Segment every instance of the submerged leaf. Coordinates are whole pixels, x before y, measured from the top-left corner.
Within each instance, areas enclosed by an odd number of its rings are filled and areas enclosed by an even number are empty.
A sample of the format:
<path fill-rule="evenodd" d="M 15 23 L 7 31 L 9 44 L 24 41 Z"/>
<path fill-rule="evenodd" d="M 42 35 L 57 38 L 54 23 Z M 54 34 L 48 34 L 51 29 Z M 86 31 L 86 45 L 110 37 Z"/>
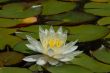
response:
<path fill-rule="evenodd" d="M 16 64 L 20 62 L 21 62 L 24 57 L 24 55 L 20 53 L 14 52 L 4 52 L 0 53 L 1 58 L 0 56 L 0 61 L 3 62 L 3 65 L 7 65 L 5 66 Z"/>

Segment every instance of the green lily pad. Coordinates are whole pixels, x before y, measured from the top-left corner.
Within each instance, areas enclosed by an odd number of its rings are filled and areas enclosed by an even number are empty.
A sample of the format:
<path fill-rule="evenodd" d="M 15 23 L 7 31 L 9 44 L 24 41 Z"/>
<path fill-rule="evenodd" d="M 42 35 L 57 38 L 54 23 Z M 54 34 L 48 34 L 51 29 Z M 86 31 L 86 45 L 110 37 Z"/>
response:
<path fill-rule="evenodd" d="M 33 73 L 31 71 L 25 68 L 12 67 L 4 67 L 0 68 L 0 73 L 16 73 L 14 72 L 19 73 Z"/>
<path fill-rule="evenodd" d="M 109 33 L 109 29 L 103 26 L 91 25 L 79 25 L 81 26 L 68 27 L 64 27 L 67 28 L 70 35 L 68 36 L 68 40 L 71 40 L 69 41 L 74 40 L 78 40 L 80 42 L 84 42 L 96 40 L 102 38 L 108 34 Z"/>
<path fill-rule="evenodd" d="M 39 26 L 37 25 L 33 25 L 28 27 L 23 27 L 18 30 L 29 32 L 32 32 L 39 33 Z"/>
<path fill-rule="evenodd" d="M 89 69 L 94 72 L 99 72 L 97 73 L 102 72 L 110 72 L 110 65 L 105 64 L 97 61 L 90 57 L 84 54 L 83 54 L 79 55 L 79 57 L 74 59 L 73 59 L 72 63 L 78 65 Z"/>
<path fill-rule="evenodd" d="M 90 1 L 99 2 L 110 2 L 110 0 L 92 0 Z"/>
<path fill-rule="evenodd" d="M 65 2 L 54 0 L 47 0 L 49 1 L 44 1 L 42 4 L 43 8 L 43 12 L 42 15 L 51 15 L 60 13 L 69 11 L 75 8 L 76 7 L 76 3 L 74 2 Z"/>
<path fill-rule="evenodd" d="M 48 16 L 44 19 L 51 20 L 51 21 L 46 22 L 48 23 L 50 22 L 53 21 L 53 25 L 54 24 L 67 23 L 72 23 L 73 24 L 80 23 L 93 20 L 95 19 L 95 16 L 85 13 L 81 12 L 73 11 L 75 12 L 69 12 L 61 14 L 49 16 Z M 56 20 L 57 23 L 55 23 Z M 69 24 L 65 24 L 67 25 Z M 58 22 L 59 22 L 60 23 L 58 23 Z"/>
<path fill-rule="evenodd" d="M 15 52 L 11 52 L 7 51 L 8 52 L 4 52 L 0 53 L 0 57 L 1 55 L 0 60 L 0 61 L 4 63 L 2 64 L 7 66 L 8 65 L 18 64 L 17 63 L 21 62 L 24 57 L 24 55 L 20 53 Z"/>
<path fill-rule="evenodd" d="M 87 3 L 84 8 L 85 8 L 85 11 L 92 14 L 100 16 L 110 16 L 110 3 L 101 3 L 89 2 L 91 3 Z"/>
<path fill-rule="evenodd" d="M 41 11 L 41 6 L 34 8 L 32 7 L 33 5 L 27 8 L 26 7 L 27 4 L 25 3 L 9 3 L 11 4 L 7 4 L 3 6 L 2 10 L 0 10 L 0 17 L 13 18 L 25 18 L 34 16 L 38 15 Z"/>
<path fill-rule="evenodd" d="M 81 67 L 82 66 L 72 65 L 61 65 L 63 66 L 50 67 L 46 69 L 52 73 L 94 73 L 90 71 L 85 68 Z"/>
<path fill-rule="evenodd" d="M 11 27 L 21 23 L 21 20 L 15 19 L 10 19 L 0 18 L 0 27 Z"/>
<path fill-rule="evenodd" d="M 8 45 L 6 44 L 10 45 L 12 47 L 18 42 L 23 41 L 21 39 L 15 36 L 9 34 L 15 33 L 13 32 L 16 32 L 16 29 L 12 29 L 0 28 L 0 41 L 1 39 L 0 44 L 0 49 L 2 49 L 6 46 L 4 45 Z"/>
<path fill-rule="evenodd" d="M 0 0 L 0 3 L 3 3 L 6 2 L 11 0 Z"/>
<path fill-rule="evenodd" d="M 99 49 L 99 50 L 93 52 L 93 56 L 94 56 L 99 60 L 105 63 L 106 63 L 110 64 L 110 57 L 109 59 L 110 55 L 110 51 L 105 49 L 104 47 L 103 49 Z"/>
<path fill-rule="evenodd" d="M 100 19 L 99 19 L 97 23 L 100 25 L 110 25 L 110 17 L 104 17 Z"/>
<path fill-rule="evenodd" d="M 32 54 L 34 52 L 28 48 L 25 44 L 29 43 L 27 42 L 29 41 L 23 41 L 18 43 L 14 46 L 13 50 L 23 53 Z"/>
<path fill-rule="evenodd" d="M 79 25 L 81 26 L 68 27 L 70 26 L 66 27 L 64 25 L 63 30 L 68 30 L 69 35 L 68 36 L 68 40 L 71 41 L 79 40 L 79 42 L 84 42 L 96 40 L 102 38 L 108 34 L 109 33 L 109 29 L 103 26 L 91 25 Z M 35 32 L 31 35 L 37 39 L 39 38 L 39 30 L 37 25 L 37 27 L 33 26 L 32 27 L 22 28 L 20 30 L 31 32 Z M 25 32 L 24 34 L 25 34 L 24 36 L 22 32 L 22 34 L 18 33 L 17 35 L 23 37 L 25 37 L 26 34 L 29 34 Z M 47 25 L 46 26 L 42 26 L 45 30 L 45 28 L 49 29 L 51 27 Z M 54 27 L 56 31 L 59 27 L 58 26 L 54 26 Z"/>
<path fill-rule="evenodd" d="M 28 68 L 32 71 L 37 71 L 35 70 L 39 71 L 43 71 L 42 70 L 41 66 L 39 66 L 35 64 L 31 66 Z"/>

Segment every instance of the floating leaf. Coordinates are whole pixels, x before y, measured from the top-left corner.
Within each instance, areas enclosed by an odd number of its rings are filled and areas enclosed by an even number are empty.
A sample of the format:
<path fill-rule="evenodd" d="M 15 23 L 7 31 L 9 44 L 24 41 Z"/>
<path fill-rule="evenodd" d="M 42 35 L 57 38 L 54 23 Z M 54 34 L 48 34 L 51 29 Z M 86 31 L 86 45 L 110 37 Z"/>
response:
<path fill-rule="evenodd" d="M 83 67 L 87 68 L 93 71 L 94 72 L 110 72 L 110 65 L 104 64 L 95 60 L 92 58 L 84 54 L 82 54 L 77 58 L 73 59 L 72 63 L 78 65 L 82 66 Z"/>
<path fill-rule="evenodd" d="M 4 45 L 8 45 L 7 44 L 11 46 L 12 48 L 17 42 L 22 41 L 21 39 L 15 36 L 9 34 L 15 33 L 13 32 L 16 32 L 16 29 L 12 29 L 0 28 L 0 41 L 1 39 L 0 44 L 0 49 L 4 49 L 2 48 L 6 46 Z"/>
<path fill-rule="evenodd" d="M 99 19 L 97 23 L 100 25 L 109 25 L 110 23 L 110 17 L 104 17 L 100 19 Z"/>
<path fill-rule="evenodd" d="M 21 21 L 17 19 L 10 19 L 0 18 L 0 27 L 11 27 L 21 23 Z"/>
<path fill-rule="evenodd" d="M 59 66 L 53 67 L 49 67 L 48 70 L 53 73 L 94 73 L 90 71 L 85 68 L 81 67 L 82 66 L 72 65 L 63 65 L 61 66 L 57 67 Z"/>
<path fill-rule="evenodd" d="M 43 12 L 42 15 L 51 15 L 60 13 L 69 11 L 75 8 L 76 7 L 76 3 L 72 2 L 65 2 L 53 0 L 47 0 L 49 1 L 44 1 L 42 4 L 43 8 Z"/>
<path fill-rule="evenodd" d="M 0 3 L 6 2 L 11 0 L 0 0 Z"/>
<path fill-rule="evenodd" d="M 55 21 L 58 22 L 60 23 L 56 23 L 58 24 L 63 23 L 74 23 L 72 24 L 80 23 L 93 20 L 95 19 L 95 16 L 88 14 L 80 12 L 75 11 L 73 12 L 69 12 L 56 15 L 48 16 L 45 18 L 48 20 L 54 21 L 53 24 L 56 24 L 55 22 Z M 51 21 L 46 22 L 49 23 Z M 69 24 L 65 24 L 67 25 Z"/>
<path fill-rule="evenodd" d="M 99 49 L 99 50 L 93 52 L 93 56 L 94 56 L 99 60 L 105 63 L 110 64 L 110 57 L 109 59 L 110 55 L 110 51 L 105 49 L 104 47 L 103 49 Z"/>
<path fill-rule="evenodd" d="M 28 48 L 25 44 L 29 43 L 26 41 L 22 41 L 24 42 L 20 42 L 15 45 L 13 49 L 13 50 L 24 53 L 32 54 L 34 52 Z"/>
<path fill-rule="evenodd" d="M 32 32 L 39 33 L 39 26 L 37 25 L 33 25 L 28 27 L 23 27 L 18 30 L 29 32 Z"/>
<path fill-rule="evenodd" d="M 42 71 L 42 70 L 41 66 L 39 66 L 35 64 L 30 67 L 28 68 L 32 71 Z"/>
<path fill-rule="evenodd" d="M 19 73 L 33 73 L 31 71 L 25 68 L 12 67 L 4 67 L 0 68 L 0 73 L 16 73 L 14 72 Z"/>
<path fill-rule="evenodd" d="M 79 42 L 83 42 L 96 40 L 102 38 L 108 34 L 109 33 L 109 29 L 103 26 L 91 25 L 79 25 L 81 26 L 68 27 L 64 27 L 67 28 L 70 35 L 68 36 L 68 40 L 71 40 L 69 41 L 74 40 L 78 40 Z"/>
<path fill-rule="evenodd" d="M 110 2 L 110 0 L 92 0 L 90 1 L 99 2 Z"/>
<path fill-rule="evenodd" d="M 41 11 L 41 6 L 35 8 L 31 7 L 33 6 L 26 8 L 26 3 L 9 3 L 11 4 L 7 4 L 3 6 L 2 10 L 0 10 L 0 17 L 13 18 L 25 18 L 34 16 L 38 15 Z"/>
<path fill-rule="evenodd" d="M 95 15 L 102 16 L 110 16 L 110 3 L 100 3 L 90 2 L 86 4 L 85 7 L 84 7 L 86 12 L 91 13 Z"/>
<path fill-rule="evenodd" d="M 1 58 L 0 56 L 0 61 L 4 63 L 2 64 L 7 66 L 8 65 L 16 64 L 20 62 L 21 62 L 24 57 L 24 55 L 20 53 L 14 52 L 1 52 L 0 54 Z"/>

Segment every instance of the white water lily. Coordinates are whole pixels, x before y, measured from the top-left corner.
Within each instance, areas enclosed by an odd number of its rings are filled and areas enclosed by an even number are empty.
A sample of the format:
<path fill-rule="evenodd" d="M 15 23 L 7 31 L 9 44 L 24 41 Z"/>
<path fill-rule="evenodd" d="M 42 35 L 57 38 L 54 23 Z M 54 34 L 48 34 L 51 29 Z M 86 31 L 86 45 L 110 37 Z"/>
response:
<path fill-rule="evenodd" d="M 44 31 L 40 26 L 39 30 L 40 42 L 28 35 L 27 34 L 27 38 L 29 42 L 29 44 L 26 44 L 27 47 L 32 50 L 36 52 L 38 52 L 42 54 L 33 55 L 25 57 L 23 60 L 29 62 L 36 62 L 36 64 L 41 65 L 46 65 L 44 64 L 48 63 L 52 65 L 55 65 L 59 63 L 59 61 L 63 62 L 67 62 L 73 60 L 71 59 L 75 59 L 73 58 L 81 53 L 83 52 L 81 51 L 77 51 L 75 50 L 79 47 L 74 45 L 78 42 L 77 41 L 68 43 L 68 44 L 65 43 L 67 39 L 67 32 L 63 32 L 62 29 L 62 27 L 60 27 L 56 33 L 53 28 L 54 27 L 50 27 L 50 30 L 45 29 Z"/>

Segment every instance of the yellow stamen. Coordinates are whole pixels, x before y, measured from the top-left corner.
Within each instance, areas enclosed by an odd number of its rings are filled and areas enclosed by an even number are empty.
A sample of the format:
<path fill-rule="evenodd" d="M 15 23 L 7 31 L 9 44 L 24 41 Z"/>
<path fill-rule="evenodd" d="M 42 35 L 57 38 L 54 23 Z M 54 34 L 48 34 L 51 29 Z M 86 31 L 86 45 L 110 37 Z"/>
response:
<path fill-rule="evenodd" d="M 49 42 L 49 44 L 50 48 L 54 48 L 55 44 L 55 40 L 54 39 L 50 39 Z"/>
<path fill-rule="evenodd" d="M 56 42 L 56 47 L 59 48 L 62 46 L 63 42 L 61 40 L 57 39 Z"/>

